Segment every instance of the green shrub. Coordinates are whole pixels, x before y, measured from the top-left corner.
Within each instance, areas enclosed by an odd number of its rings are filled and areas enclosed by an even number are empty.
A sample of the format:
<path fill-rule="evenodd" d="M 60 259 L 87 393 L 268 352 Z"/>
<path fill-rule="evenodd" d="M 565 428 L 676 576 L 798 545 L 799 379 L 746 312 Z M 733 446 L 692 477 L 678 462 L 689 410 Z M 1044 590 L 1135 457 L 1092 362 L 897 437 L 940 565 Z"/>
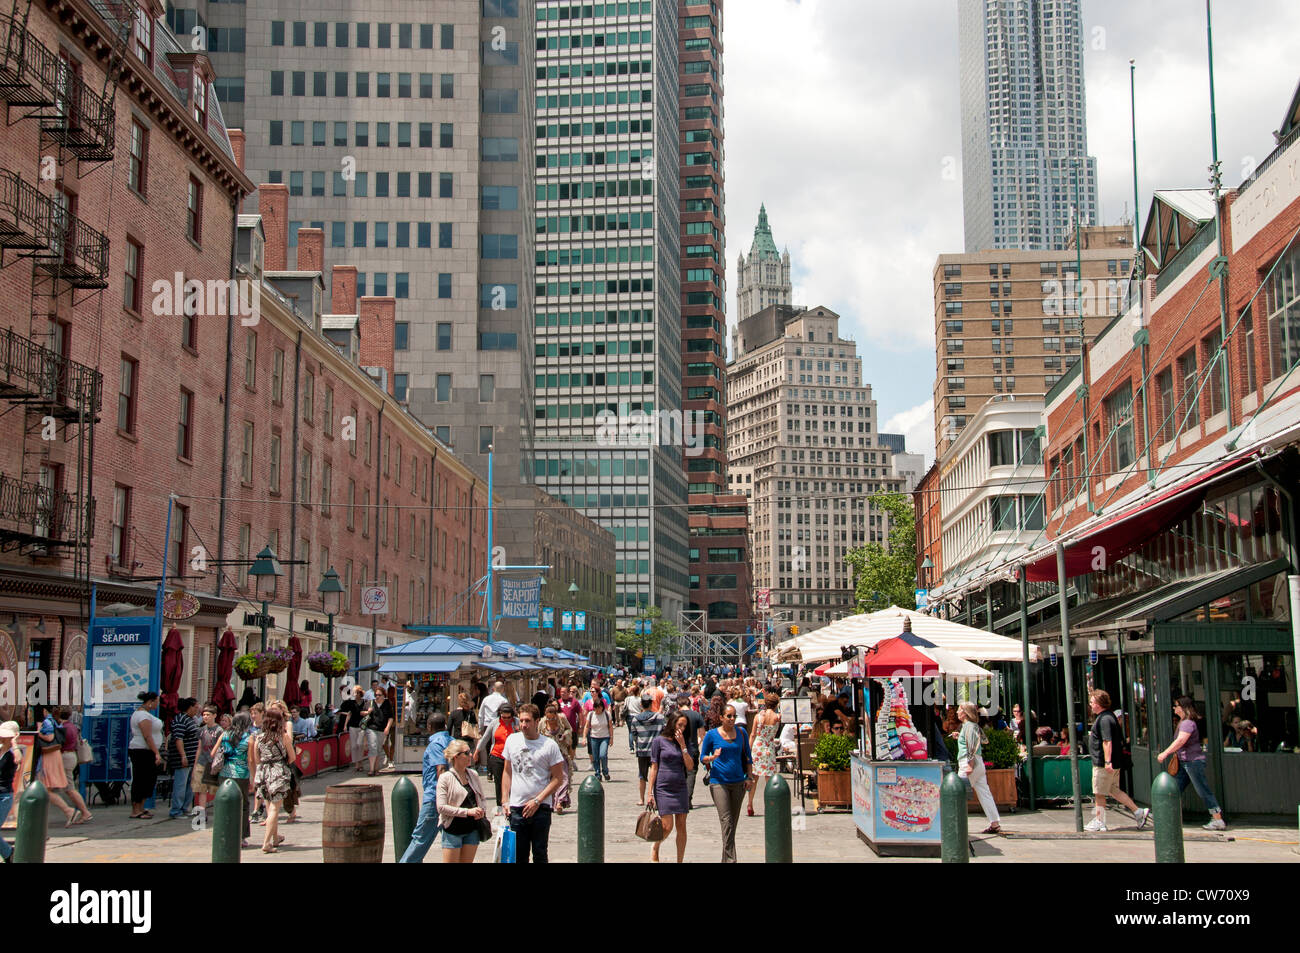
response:
<path fill-rule="evenodd" d="M 851 756 L 856 744 L 856 739 L 852 736 L 827 733 L 819 737 L 814 750 L 814 758 L 820 770 L 845 771 L 849 770 Z"/>
<path fill-rule="evenodd" d="M 1019 747 L 1011 730 L 990 728 L 986 731 L 987 739 L 983 746 L 983 759 L 995 768 L 1012 768 L 1020 761 Z"/>

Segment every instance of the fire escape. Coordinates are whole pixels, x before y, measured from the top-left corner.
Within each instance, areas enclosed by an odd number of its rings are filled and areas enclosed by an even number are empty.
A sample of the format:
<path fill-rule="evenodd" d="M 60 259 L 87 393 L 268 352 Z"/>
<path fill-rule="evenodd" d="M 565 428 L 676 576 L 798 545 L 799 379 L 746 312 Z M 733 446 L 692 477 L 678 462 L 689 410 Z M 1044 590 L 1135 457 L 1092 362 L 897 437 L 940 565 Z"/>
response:
<path fill-rule="evenodd" d="M 0 14 L 0 98 L 7 103 L 8 124 L 35 122 L 39 129 L 38 181 L 27 182 L 18 171 L 0 170 L 0 269 L 25 263 L 31 266 L 31 298 L 26 335 L 12 318 L 0 334 L 0 416 L 23 414 L 20 473 L 0 473 L 0 550 L 71 562 L 72 578 L 81 594 L 83 616 L 87 614 L 95 503 L 93 495 L 94 429 L 102 403 L 102 376 L 97 369 L 68 359 L 65 327 L 75 327 L 79 335 L 102 334 L 102 292 L 108 287 L 109 251 L 107 236 L 78 217 L 74 197 L 62 187 L 73 176 L 79 180 L 114 158 L 114 94 L 137 17 L 135 0 L 99 0 L 93 4 L 108 31 L 99 37 L 101 55 L 107 50 L 102 89 L 93 89 L 82 77 L 77 66 L 47 47 L 29 29 L 32 0 L 14 0 L 10 14 Z M 14 319 L 24 304 L 7 302 Z"/>

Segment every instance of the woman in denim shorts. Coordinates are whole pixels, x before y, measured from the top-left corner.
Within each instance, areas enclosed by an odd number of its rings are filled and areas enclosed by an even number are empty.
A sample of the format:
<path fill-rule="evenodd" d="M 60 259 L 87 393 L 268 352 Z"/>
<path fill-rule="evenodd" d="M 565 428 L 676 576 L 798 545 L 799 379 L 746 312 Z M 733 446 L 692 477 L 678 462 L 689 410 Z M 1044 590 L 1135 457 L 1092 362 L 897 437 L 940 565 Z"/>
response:
<path fill-rule="evenodd" d="M 442 830 L 443 863 L 472 863 L 481 839 L 481 830 L 485 816 L 483 793 L 476 772 L 470 770 L 474 752 L 466 742 L 456 738 L 446 747 L 445 758 L 451 768 L 439 777 L 437 788 L 437 801 Z"/>

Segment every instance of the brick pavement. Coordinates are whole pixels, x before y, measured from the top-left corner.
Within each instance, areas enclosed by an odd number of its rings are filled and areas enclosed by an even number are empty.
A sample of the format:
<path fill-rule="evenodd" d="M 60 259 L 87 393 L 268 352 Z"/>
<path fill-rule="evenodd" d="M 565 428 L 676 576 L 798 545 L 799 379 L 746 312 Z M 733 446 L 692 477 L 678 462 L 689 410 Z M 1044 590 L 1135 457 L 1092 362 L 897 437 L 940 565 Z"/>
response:
<path fill-rule="evenodd" d="M 54 812 L 46 856 L 49 863 L 209 862 L 210 834 L 190 820 L 167 820 L 165 806 L 151 822 L 129 821 L 127 807 L 99 807 L 91 824 L 64 830 L 62 817 Z M 1139 832 L 1110 811 L 1111 832 L 1100 835 L 1076 835 L 1069 808 L 1007 814 L 1002 823 L 1010 837 L 972 835 L 975 862 L 1150 862 L 1155 858 L 1151 832 Z M 1225 836 L 1200 831 L 1198 819 L 1188 819 L 1185 847 L 1188 862 L 1295 862 L 1298 858 L 1296 829 L 1234 826 Z M 611 752 L 611 782 L 606 785 L 606 861 L 611 863 L 648 862 L 651 848 L 632 834 L 638 812 L 635 761 L 628 752 L 625 730 L 618 728 Z M 346 769 L 306 781 L 298 822 L 281 828 L 287 839 L 279 854 L 265 855 L 256 847 L 243 851 L 242 863 L 321 863 L 321 826 L 326 786 L 338 783 L 369 783 L 373 781 Z M 793 838 L 795 862 L 938 862 L 933 860 L 880 859 L 858 838 L 851 816 L 846 813 L 808 814 L 798 819 Z M 695 792 L 695 809 L 689 816 L 686 862 L 711 863 L 720 859 L 721 841 L 716 813 L 701 780 Z M 740 862 L 763 862 L 762 798 L 758 797 L 755 818 L 743 817 L 738 829 L 737 850 Z M 576 862 L 577 815 L 575 810 L 554 818 L 551 837 L 552 862 Z M 384 789 L 387 811 L 390 791 L 401 775 L 386 773 L 375 779 Z M 582 758 L 574 780 L 575 788 L 589 775 Z M 385 846 L 385 862 L 394 861 L 391 836 Z M 437 863 L 441 856 L 436 844 L 425 862 Z M 973 832 L 983 828 L 981 815 L 970 818 Z M 670 842 L 661 850 L 665 859 L 676 856 Z M 488 850 L 481 850 L 477 862 L 489 862 Z M 260 845 L 261 828 L 255 826 L 253 842 Z M 492 787 L 490 779 L 483 780 L 490 800 Z"/>

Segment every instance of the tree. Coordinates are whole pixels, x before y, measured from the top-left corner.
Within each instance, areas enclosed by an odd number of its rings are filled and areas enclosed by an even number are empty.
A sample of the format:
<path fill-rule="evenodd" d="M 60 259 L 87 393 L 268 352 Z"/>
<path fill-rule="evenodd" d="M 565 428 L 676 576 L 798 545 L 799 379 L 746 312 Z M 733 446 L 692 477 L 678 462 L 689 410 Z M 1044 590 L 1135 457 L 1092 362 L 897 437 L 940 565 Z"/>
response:
<path fill-rule="evenodd" d="M 636 635 L 635 631 L 621 630 L 616 634 L 616 643 L 619 648 L 633 652 L 640 650 L 644 655 L 667 656 L 673 654 L 682 644 L 682 633 L 675 624 L 664 618 L 661 608 L 652 606 L 642 610 L 635 621 L 651 620 L 652 626 L 651 635 Z"/>
<path fill-rule="evenodd" d="M 886 546 L 874 541 L 849 552 L 845 558 L 854 570 L 856 607 L 858 612 L 870 612 L 896 605 L 909 608 L 914 605 L 916 577 L 916 541 L 914 508 L 910 498 L 902 494 L 891 494 L 874 499 L 874 506 L 888 514 L 890 528 Z"/>

